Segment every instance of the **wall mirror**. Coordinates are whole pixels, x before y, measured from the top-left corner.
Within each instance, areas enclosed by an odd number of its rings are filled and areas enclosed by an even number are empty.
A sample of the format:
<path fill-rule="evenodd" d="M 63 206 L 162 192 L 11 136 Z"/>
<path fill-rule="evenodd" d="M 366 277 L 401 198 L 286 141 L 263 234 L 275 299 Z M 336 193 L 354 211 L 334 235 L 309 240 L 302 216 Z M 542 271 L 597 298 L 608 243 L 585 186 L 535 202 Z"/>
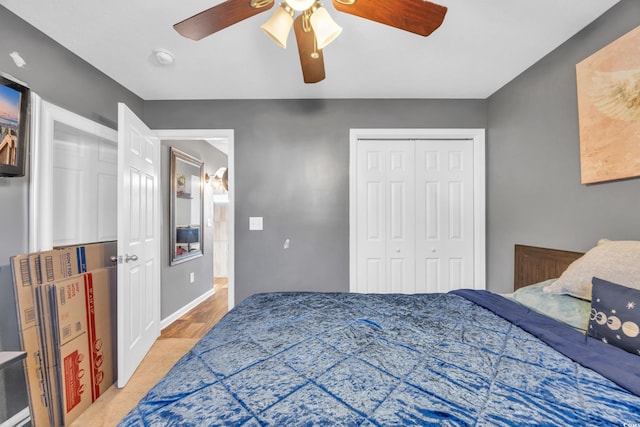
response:
<path fill-rule="evenodd" d="M 170 153 L 171 201 L 170 205 L 171 259 L 171 266 L 203 255 L 203 238 L 202 234 L 203 212 L 204 163 L 200 160 L 171 146 Z"/>

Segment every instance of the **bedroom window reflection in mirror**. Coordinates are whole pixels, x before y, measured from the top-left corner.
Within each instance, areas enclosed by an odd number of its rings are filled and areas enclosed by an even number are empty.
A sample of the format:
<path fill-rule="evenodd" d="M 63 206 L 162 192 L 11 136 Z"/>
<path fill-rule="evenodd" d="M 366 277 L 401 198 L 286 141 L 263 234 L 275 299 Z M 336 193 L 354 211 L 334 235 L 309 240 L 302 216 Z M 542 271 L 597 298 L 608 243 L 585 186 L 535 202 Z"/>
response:
<path fill-rule="evenodd" d="M 202 234 L 203 212 L 204 163 L 200 160 L 171 146 L 170 153 L 170 172 L 171 182 L 170 199 L 171 205 L 170 209 L 171 257 L 171 266 L 203 255 L 203 238 Z"/>

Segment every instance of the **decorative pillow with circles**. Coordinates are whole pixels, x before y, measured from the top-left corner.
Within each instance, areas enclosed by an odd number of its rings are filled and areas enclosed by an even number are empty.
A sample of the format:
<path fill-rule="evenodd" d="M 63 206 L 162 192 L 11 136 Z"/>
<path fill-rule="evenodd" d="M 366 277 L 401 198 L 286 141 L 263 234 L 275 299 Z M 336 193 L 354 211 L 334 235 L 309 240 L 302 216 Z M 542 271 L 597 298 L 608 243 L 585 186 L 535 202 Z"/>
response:
<path fill-rule="evenodd" d="M 591 310 L 587 334 L 604 342 L 618 347 L 636 355 L 640 355 L 640 291 L 635 289 L 623 286 L 594 277 L 593 281 Z"/>
<path fill-rule="evenodd" d="M 544 292 L 555 294 L 566 294 L 587 300 L 591 300 L 592 282 L 593 277 L 621 284 L 634 289 L 640 289 L 640 241 L 616 241 L 601 239 L 597 245 L 571 264 L 554 283 L 544 288 Z"/>

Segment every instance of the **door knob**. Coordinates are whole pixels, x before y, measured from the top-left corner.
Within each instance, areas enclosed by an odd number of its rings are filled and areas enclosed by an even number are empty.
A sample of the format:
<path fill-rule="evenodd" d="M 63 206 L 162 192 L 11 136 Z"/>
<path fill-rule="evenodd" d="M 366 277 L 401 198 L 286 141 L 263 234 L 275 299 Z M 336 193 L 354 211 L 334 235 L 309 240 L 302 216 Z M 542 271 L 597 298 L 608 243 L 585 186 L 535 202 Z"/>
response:
<path fill-rule="evenodd" d="M 135 261 L 139 260 L 137 255 L 132 255 L 126 254 L 124 258 L 124 262 Z M 123 261 L 123 257 L 121 256 L 110 256 L 110 261 L 116 263 L 122 263 Z"/>
<path fill-rule="evenodd" d="M 400 248 L 397 248 L 395 249 L 396 253 L 400 253 L 401 252 Z"/>
<path fill-rule="evenodd" d="M 127 262 L 132 261 L 136 261 L 138 260 L 138 256 L 134 254 L 135 255 L 130 255 L 126 254 L 125 257 L 124 261 Z"/>

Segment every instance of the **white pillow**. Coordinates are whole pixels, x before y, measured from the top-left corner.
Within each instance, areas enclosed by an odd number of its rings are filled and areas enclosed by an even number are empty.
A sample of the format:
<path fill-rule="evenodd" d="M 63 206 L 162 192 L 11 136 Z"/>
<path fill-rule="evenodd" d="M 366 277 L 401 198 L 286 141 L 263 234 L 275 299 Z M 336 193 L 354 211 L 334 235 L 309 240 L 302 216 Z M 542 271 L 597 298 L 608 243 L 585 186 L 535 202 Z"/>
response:
<path fill-rule="evenodd" d="M 554 283 L 544 288 L 544 292 L 555 294 L 566 294 L 591 301 L 592 280 L 594 276 L 602 279 L 635 289 L 640 289 L 640 241 L 614 241 L 603 239 L 597 245 L 571 264 Z"/>

